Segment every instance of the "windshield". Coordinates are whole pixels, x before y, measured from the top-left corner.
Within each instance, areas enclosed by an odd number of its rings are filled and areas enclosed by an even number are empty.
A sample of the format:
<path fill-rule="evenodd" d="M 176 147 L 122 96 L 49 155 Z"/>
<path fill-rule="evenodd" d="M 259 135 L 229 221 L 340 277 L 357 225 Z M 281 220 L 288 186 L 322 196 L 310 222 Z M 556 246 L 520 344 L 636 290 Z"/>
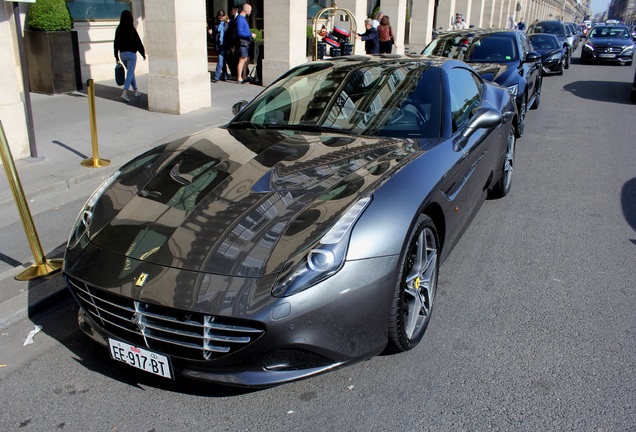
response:
<path fill-rule="evenodd" d="M 440 86 L 439 69 L 430 66 L 430 62 L 409 61 L 383 62 L 356 62 L 337 61 L 333 62 L 315 62 L 293 69 L 263 92 L 229 123 L 229 128 L 295 129 L 309 131 L 381 136 L 438 137 L 440 133 Z"/>
<path fill-rule="evenodd" d="M 503 62 L 516 61 L 518 57 L 514 36 L 510 35 L 479 35 L 462 33 L 457 35 L 436 39 L 425 49 L 424 54 L 440 56 L 462 60 L 466 62 Z"/>
<path fill-rule="evenodd" d="M 529 34 L 538 33 L 546 33 L 553 34 L 557 36 L 562 36 L 562 37 L 566 36 L 563 24 L 556 22 L 558 23 L 543 22 L 545 23 L 539 23 L 531 26 L 528 32 Z"/>
<path fill-rule="evenodd" d="M 561 47 L 560 43 L 556 37 L 552 35 L 534 35 L 530 36 L 530 40 L 534 48 L 540 50 L 546 50 L 557 49 Z"/>
<path fill-rule="evenodd" d="M 625 39 L 630 37 L 626 29 L 621 27 L 594 27 L 590 35 L 591 38 L 623 38 Z"/>

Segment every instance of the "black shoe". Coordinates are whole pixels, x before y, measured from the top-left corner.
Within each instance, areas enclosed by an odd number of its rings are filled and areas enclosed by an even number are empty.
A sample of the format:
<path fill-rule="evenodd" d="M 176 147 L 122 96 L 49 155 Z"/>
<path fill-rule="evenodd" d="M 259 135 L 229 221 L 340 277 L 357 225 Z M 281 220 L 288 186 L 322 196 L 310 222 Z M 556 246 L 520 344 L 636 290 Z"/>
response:
<path fill-rule="evenodd" d="M 214 78 L 213 79 L 212 77 L 211 82 L 214 83 L 218 82 L 218 80 Z"/>

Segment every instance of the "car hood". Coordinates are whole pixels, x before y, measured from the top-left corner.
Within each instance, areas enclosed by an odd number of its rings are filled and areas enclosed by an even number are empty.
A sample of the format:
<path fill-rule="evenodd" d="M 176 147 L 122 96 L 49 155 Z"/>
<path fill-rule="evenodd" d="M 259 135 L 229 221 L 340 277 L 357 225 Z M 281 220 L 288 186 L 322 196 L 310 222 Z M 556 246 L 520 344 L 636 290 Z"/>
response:
<path fill-rule="evenodd" d="M 634 44 L 631 39 L 604 38 L 603 38 L 590 38 L 587 43 L 591 43 L 594 47 L 599 48 L 605 47 L 622 46 L 630 46 Z"/>
<path fill-rule="evenodd" d="M 516 70 L 516 63 L 469 63 L 483 79 L 505 86 L 514 84 L 512 77 Z"/>
<path fill-rule="evenodd" d="M 232 129 L 220 128 L 201 133 L 158 148 L 137 158 L 122 168 L 120 177 L 104 194 L 95 206 L 89 232 L 90 241 L 97 247 L 136 260 L 174 268 L 225 275 L 258 277 L 279 272 L 289 259 L 317 242 L 353 202 L 371 192 L 419 151 L 418 142 L 409 139 L 375 138 L 275 130 Z"/>
<path fill-rule="evenodd" d="M 553 55 L 562 53 L 562 48 L 557 48 L 559 49 L 536 49 L 535 51 L 541 55 L 542 60 L 544 60 L 548 58 Z"/>

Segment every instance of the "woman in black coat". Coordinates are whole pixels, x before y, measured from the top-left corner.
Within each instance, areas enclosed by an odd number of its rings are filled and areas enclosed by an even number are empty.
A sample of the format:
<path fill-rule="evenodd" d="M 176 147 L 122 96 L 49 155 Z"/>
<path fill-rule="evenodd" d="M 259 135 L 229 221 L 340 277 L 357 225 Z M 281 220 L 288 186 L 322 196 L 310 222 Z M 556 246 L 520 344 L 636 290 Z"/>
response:
<path fill-rule="evenodd" d="M 127 102 L 131 100 L 127 93 L 130 86 L 133 88 L 135 98 L 141 95 L 138 89 L 135 77 L 135 70 L 138 51 L 146 61 L 145 50 L 143 44 L 133 24 L 133 18 L 130 10 L 125 10 L 121 13 L 120 22 L 115 32 L 114 47 L 114 53 L 117 63 L 123 63 L 127 72 L 121 99 Z"/>

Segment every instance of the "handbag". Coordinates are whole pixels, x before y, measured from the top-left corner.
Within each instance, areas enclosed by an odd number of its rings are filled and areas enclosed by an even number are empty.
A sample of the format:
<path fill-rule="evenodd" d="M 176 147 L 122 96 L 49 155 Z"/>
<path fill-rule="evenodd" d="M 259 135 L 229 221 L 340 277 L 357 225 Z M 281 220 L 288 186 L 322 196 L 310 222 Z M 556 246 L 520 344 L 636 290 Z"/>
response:
<path fill-rule="evenodd" d="M 118 86 L 122 86 L 124 84 L 125 80 L 125 71 L 123 66 L 121 63 L 117 63 L 115 67 L 115 79 L 116 83 Z"/>

